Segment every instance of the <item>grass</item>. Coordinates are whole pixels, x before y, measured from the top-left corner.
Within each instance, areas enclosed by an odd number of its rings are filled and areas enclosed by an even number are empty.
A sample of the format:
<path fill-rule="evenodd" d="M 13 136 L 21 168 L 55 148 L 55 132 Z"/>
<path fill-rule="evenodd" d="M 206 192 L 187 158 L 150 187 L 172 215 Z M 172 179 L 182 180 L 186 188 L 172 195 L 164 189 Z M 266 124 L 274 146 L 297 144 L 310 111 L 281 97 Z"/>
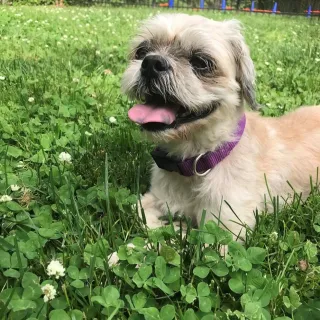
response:
<path fill-rule="evenodd" d="M 320 267 L 319 263 L 320 197 L 316 181 L 310 181 L 310 198 L 303 203 L 298 194 L 280 210 L 278 197 L 269 196 L 275 212 L 257 216 L 257 228 L 249 231 L 246 246 L 232 242 L 229 233 L 220 229 L 212 222 L 190 232 L 187 240 L 181 240 L 170 226 L 149 234 L 137 217 L 135 204 L 139 195 L 148 189 L 151 145 L 141 139 L 139 130 L 127 120 L 126 113 L 132 101 L 121 95 L 119 88 L 122 73 L 126 65 L 127 46 L 140 20 L 156 12 L 149 9 L 132 9 L 0 7 L 0 155 L 0 305 L 0 319 L 175 319 L 320 319 Z M 246 36 L 257 71 L 257 92 L 263 115 L 278 116 L 301 105 L 320 104 L 320 60 L 319 20 L 310 19 L 239 14 L 235 17 L 244 23 Z M 66 270 L 58 278 L 48 275 L 47 268 L 51 260 L 58 260 Z M 55 298 L 44 303 L 43 288 L 47 283 L 56 289 Z M 206 12 L 206 16 L 219 20 L 234 17 L 230 14 Z M 225 257 L 218 256 L 217 251 L 222 244 L 229 244 L 229 254 Z M 71 163 L 61 161 L 61 152 L 71 154 Z"/>

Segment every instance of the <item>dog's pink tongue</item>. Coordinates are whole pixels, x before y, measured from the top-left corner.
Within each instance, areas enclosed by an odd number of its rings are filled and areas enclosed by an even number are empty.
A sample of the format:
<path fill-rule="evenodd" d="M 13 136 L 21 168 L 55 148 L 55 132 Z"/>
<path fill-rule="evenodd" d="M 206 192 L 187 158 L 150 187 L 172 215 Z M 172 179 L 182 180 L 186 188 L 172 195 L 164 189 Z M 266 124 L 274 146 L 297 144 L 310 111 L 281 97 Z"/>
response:
<path fill-rule="evenodd" d="M 153 122 L 157 123 L 161 123 L 169 125 L 173 123 L 175 121 L 176 117 L 174 110 L 170 108 L 166 107 L 162 107 L 150 105 L 139 104 L 134 106 L 128 111 L 128 115 L 131 120 L 139 124 L 144 124 Z"/>

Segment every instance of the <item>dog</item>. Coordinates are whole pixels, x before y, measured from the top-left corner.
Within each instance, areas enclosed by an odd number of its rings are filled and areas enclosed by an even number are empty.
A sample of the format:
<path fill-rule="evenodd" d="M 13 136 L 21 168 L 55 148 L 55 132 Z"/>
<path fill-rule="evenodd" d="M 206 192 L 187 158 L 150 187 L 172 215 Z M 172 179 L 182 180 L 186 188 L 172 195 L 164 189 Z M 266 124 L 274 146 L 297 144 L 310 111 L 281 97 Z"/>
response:
<path fill-rule="evenodd" d="M 242 32 L 242 26 L 237 20 L 213 21 L 202 16 L 172 13 L 157 15 L 144 22 L 132 43 L 129 65 L 123 74 L 122 85 L 123 92 L 140 103 L 130 108 L 128 115 L 131 120 L 140 125 L 145 135 L 158 145 L 152 154 L 154 161 L 152 169 L 150 190 L 142 197 L 141 204 L 145 214 L 147 226 L 151 229 L 160 227 L 165 223 L 160 218 L 170 212 L 188 217 L 198 226 L 205 209 L 205 220 L 218 220 L 221 226 L 230 230 L 236 238 L 245 239 L 245 228 L 254 228 L 256 222 L 255 211 L 268 209 L 269 194 L 280 196 L 283 203 L 296 192 L 307 198 L 310 190 L 310 176 L 317 181 L 317 168 L 320 162 L 320 107 L 306 106 L 277 118 L 261 117 L 255 95 L 255 68 Z M 252 109 L 247 111 L 246 104 Z"/>

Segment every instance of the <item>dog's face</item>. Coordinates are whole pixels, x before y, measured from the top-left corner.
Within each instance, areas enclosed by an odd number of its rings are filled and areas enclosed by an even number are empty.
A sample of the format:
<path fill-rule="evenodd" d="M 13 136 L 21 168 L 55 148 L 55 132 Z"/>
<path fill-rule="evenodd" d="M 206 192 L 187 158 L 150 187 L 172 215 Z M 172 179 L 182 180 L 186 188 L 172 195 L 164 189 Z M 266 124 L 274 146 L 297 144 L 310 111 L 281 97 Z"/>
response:
<path fill-rule="evenodd" d="M 184 138 L 195 130 L 201 130 L 201 127 L 210 124 L 210 120 L 233 116 L 239 108 L 243 108 L 243 99 L 254 109 L 256 105 L 254 90 L 254 68 L 238 22 L 233 20 L 224 22 L 219 22 L 207 19 L 201 16 L 191 16 L 183 14 L 161 14 L 145 22 L 137 36 L 132 43 L 132 51 L 130 57 L 130 64 L 123 77 L 122 87 L 124 92 L 141 103 L 129 110 L 129 116 L 131 120 L 141 125 L 151 136 L 157 140 L 167 141 Z"/>

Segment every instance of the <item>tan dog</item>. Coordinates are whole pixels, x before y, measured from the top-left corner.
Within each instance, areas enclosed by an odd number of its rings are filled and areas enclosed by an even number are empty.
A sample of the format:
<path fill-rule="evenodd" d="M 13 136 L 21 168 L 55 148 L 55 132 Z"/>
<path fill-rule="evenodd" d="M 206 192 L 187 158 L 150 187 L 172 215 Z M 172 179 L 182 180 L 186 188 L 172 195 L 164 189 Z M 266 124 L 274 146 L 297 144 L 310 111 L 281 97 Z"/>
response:
<path fill-rule="evenodd" d="M 310 190 L 310 174 L 316 180 L 317 167 L 320 163 L 320 107 L 305 107 L 279 118 L 263 118 L 256 112 L 245 112 L 244 102 L 256 110 L 254 86 L 254 66 L 237 21 L 216 22 L 200 16 L 191 16 L 183 14 L 161 14 L 146 22 L 133 42 L 130 64 L 123 77 L 123 91 L 144 103 L 133 107 L 128 113 L 131 120 L 141 125 L 148 137 L 157 142 L 161 151 L 153 155 L 158 165 L 154 164 L 150 191 L 141 200 L 146 215 L 147 224 L 151 229 L 162 225 L 159 218 L 167 213 L 169 208 L 172 213 L 184 214 L 199 223 L 203 210 L 207 211 L 206 220 L 220 218 L 221 222 L 236 235 L 244 233 L 230 206 L 242 222 L 252 228 L 255 224 L 254 210 L 264 210 L 267 191 L 265 175 L 272 195 L 278 195 L 286 199 L 294 193 L 286 181 L 290 182 L 295 191 L 306 197 Z"/>

